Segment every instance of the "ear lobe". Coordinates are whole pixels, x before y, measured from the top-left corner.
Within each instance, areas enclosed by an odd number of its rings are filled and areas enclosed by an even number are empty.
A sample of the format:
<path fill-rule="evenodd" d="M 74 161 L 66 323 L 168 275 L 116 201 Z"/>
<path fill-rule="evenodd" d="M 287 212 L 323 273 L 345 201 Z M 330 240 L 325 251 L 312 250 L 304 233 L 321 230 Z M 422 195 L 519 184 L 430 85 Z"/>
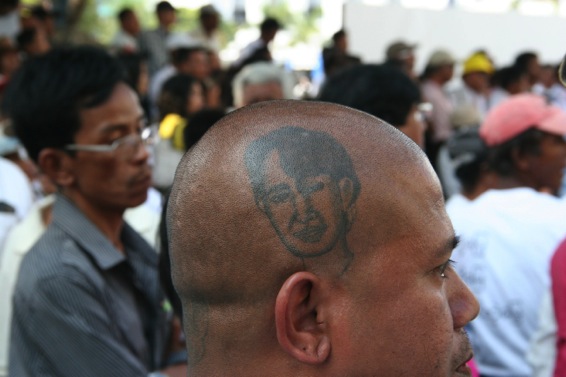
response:
<path fill-rule="evenodd" d="M 290 276 L 282 286 L 276 299 L 275 310 L 275 317 L 277 337 L 280 344 L 285 351 L 300 362 L 311 364 L 322 364 L 329 358 L 331 347 L 327 324 L 324 317 L 326 310 L 322 296 L 320 279 L 310 272 L 299 272 Z"/>
<path fill-rule="evenodd" d="M 38 159 L 39 166 L 42 170 L 57 186 L 64 187 L 70 186 L 74 183 L 73 164 L 72 158 L 63 151 L 53 148 L 45 148 L 40 153 Z"/>

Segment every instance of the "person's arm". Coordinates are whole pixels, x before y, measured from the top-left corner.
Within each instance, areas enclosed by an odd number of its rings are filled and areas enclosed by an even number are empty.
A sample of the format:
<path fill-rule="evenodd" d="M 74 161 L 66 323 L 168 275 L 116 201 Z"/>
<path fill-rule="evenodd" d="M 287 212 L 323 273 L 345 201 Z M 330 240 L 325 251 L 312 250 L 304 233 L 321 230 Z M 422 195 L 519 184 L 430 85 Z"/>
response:
<path fill-rule="evenodd" d="M 87 281 L 78 273 L 69 273 L 65 271 L 66 275 L 53 277 L 38 284 L 33 296 L 29 303 L 18 297 L 14 297 L 14 313 L 13 317 L 10 362 L 17 361 L 10 368 L 11 375 L 18 375 L 18 368 L 26 369 L 38 365 L 32 360 L 36 354 L 42 356 L 38 358 L 52 369 L 52 374 L 62 377 L 69 376 L 97 377 L 102 376 L 145 376 L 149 374 L 147 368 L 123 341 L 119 335 L 119 330 L 107 311 L 102 292 L 98 292 L 94 285 Z M 38 371 L 31 370 L 26 375 L 32 375 Z"/>

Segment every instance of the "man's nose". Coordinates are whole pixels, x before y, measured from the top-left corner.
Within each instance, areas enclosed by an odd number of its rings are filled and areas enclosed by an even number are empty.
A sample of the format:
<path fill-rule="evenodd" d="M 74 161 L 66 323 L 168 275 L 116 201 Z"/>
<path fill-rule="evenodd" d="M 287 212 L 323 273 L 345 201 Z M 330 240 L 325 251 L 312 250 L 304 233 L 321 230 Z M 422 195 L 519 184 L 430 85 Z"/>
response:
<path fill-rule="evenodd" d="M 453 318 L 454 328 L 457 329 L 462 328 L 474 319 L 479 313 L 480 308 L 478 300 L 468 287 L 462 280 L 455 270 L 449 278 L 450 285 L 448 295 L 449 304 Z"/>
<path fill-rule="evenodd" d="M 309 199 L 304 197 L 300 193 L 295 196 L 294 210 L 295 208 L 295 217 L 299 222 L 303 223 L 307 223 L 312 217 L 311 204 Z"/>

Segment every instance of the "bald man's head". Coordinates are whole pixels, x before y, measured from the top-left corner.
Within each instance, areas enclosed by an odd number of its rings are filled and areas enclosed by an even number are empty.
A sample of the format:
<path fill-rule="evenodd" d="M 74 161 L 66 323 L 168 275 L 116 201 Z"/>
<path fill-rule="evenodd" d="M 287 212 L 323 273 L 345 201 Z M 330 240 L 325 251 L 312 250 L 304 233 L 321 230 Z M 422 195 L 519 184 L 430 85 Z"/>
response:
<path fill-rule="evenodd" d="M 383 312 L 383 326 L 370 326 L 358 311 L 368 304 L 376 316 L 383 307 L 379 302 L 399 298 L 417 287 L 414 281 L 389 285 L 393 267 L 398 272 L 408 268 L 416 278 L 426 268 L 434 269 L 451 251 L 454 235 L 445 213 L 438 181 L 419 147 L 392 126 L 364 113 L 334 104 L 294 101 L 274 101 L 247 107 L 230 114 L 217 123 L 183 159 L 177 171 L 168 209 L 173 280 L 183 302 L 190 366 L 194 374 L 247 374 L 251 362 L 262 375 L 316 374 L 327 375 L 400 372 L 396 362 L 376 364 L 376 360 L 356 350 L 368 341 L 358 337 L 384 334 L 383 346 L 390 346 L 386 339 L 398 337 L 401 330 L 386 324 L 388 317 L 403 309 L 395 304 Z M 454 369 L 454 348 L 443 339 L 433 350 L 443 355 L 442 367 Z M 454 325 L 443 324 L 444 337 L 454 337 Z M 447 299 L 440 303 L 438 311 L 449 306 Z"/>

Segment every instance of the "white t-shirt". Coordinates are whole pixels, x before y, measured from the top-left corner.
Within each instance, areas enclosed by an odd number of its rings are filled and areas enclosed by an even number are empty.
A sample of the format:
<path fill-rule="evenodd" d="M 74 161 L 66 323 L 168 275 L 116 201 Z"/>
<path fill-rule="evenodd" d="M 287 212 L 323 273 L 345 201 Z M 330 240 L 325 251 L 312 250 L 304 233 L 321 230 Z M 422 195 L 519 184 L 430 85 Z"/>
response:
<path fill-rule="evenodd" d="M 455 222 L 459 223 L 460 221 L 466 222 L 467 212 L 473 202 L 460 193 L 455 193 L 449 197 L 446 203 L 446 210 L 453 223 L 454 227 L 456 228 Z"/>
<path fill-rule="evenodd" d="M 552 293 L 550 288 L 544 295 L 539 309 L 538 322 L 538 326 L 536 331 L 532 338 L 531 343 L 527 358 L 533 369 L 532 377 L 553 377 L 557 351 L 556 343 L 557 337 L 557 324 L 554 309 Z"/>
<path fill-rule="evenodd" d="M 470 338 L 474 347 L 476 361 L 482 374 L 493 376 L 525 377 L 533 375 L 526 358 L 530 341 L 537 327 L 539 310 L 542 298 L 550 286 L 549 265 L 553 252 L 566 234 L 566 201 L 528 188 L 515 188 L 503 190 L 489 190 L 469 204 L 466 215 L 454 217 L 453 224 L 461 242 L 454 252 L 452 259 L 456 262 L 455 268 L 477 297 L 481 308 L 479 316 L 470 324 Z"/>
<path fill-rule="evenodd" d="M 487 96 L 476 92 L 462 83 L 463 85 L 448 92 L 448 95 L 455 109 L 467 105 L 471 105 L 480 113 L 482 118 L 484 118 L 490 109 L 491 105 Z"/>
<path fill-rule="evenodd" d="M 2 254 L 3 246 L 6 237 L 10 229 L 25 216 L 31 207 L 34 201 L 32 186 L 29 180 L 21 169 L 11 161 L 4 158 L 0 157 L 0 203 L 2 203 L 2 210 L 0 210 L 0 255 Z"/>

